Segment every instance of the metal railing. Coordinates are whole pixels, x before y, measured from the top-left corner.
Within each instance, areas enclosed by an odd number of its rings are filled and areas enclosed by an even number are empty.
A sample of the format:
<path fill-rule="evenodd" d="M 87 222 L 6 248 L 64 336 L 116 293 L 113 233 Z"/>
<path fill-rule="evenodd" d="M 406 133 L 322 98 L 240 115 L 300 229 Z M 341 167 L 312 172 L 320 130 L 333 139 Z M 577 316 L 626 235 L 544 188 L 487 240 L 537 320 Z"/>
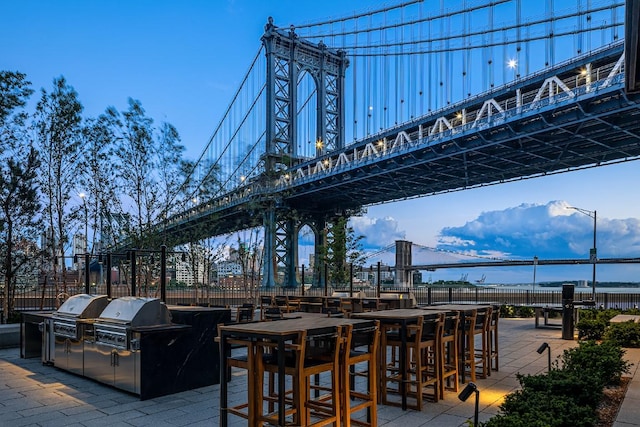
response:
<path fill-rule="evenodd" d="M 418 288 L 410 290 L 417 304 L 458 303 L 492 303 L 516 305 L 558 305 L 562 303 L 562 290 L 525 290 L 475 287 L 477 288 Z M 302 289 L 275 288 L 267 289 L 262 288 L 251 290 L 226 290 L 207 288 L 186 287 L 184 288 L 168 288 L 166 294 L 166 303 L 172 305 L 227 306 L 234 307 L 250 301 L 259 306 L 260 297 L 264 295 L 303 295 Z M 56 310 L 65 299 L 72 295 L 84 292 L 84 287 L 67 288 L 67 293 L 57 293 L 52 289 L 23 289 L 16 293 L 14 307 L 15 311 L 25 311 Z M 618 293 L 597 292 L 595 306 L 599 308 L 631 308 L 640 306 L 640 288 L 638 292 Z M 304 291 L 305 296 L 318 296 L 330 295 L 335 291 L 348 293 L 348 288 L 312 288 Z M 114 298 L 130 295 L 130 290 L 126 285 L 112 286 L 112 294 Z M 574 301 L 587 301 L 591 299 L 591 290 L 575 292 Z M 377 297 L 377 291 L 374 287 L 355 291 L 353 295 L 364 295 L 368 297 Z M 160 298 L 159 289 L 141 289 L 140 296 Z M 93 287 L 91 294 L 106 294 L 106 290 L 101 287 Z M 383 291 L 407 291 L 406 288 L 383 287 Z"/>

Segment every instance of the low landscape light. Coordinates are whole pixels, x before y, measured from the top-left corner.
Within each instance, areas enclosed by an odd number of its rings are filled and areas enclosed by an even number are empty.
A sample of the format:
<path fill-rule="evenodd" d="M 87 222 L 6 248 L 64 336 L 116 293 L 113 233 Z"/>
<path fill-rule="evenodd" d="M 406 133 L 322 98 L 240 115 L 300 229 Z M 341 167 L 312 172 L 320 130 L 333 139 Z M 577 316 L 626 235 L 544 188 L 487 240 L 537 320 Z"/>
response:
<path fill-rule="evenodd" d="M 459 393 L 458 398 L 463 402 L 467 400 L 471 395 L 471 394 L 475 393 L 475 404 L 474 419 L 473 426 L 476 427 L 478 426 L 479 404 L 479 391 L 475 383 L 471 382 Z"/>
<path fill-rule="evenodd" d="M 548 371 L 552 370 L 551 369 L 551 349 L 548 343 L 546 342 L 544 342 L 544 343 L 540 345 L 540 347 L 536 350 L 538 354 L 542 354 L 546 349 L 548 352 Z"/>

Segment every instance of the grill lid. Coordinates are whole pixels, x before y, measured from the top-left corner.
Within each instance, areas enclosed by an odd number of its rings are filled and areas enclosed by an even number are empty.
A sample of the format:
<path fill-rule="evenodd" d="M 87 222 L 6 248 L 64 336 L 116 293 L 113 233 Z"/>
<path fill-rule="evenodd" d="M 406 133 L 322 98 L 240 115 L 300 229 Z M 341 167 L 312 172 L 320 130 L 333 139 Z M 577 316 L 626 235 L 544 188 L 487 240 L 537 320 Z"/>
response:
<path fill-rule="evenodd" d="M 165 304 L 162 303 L 160 299 L 155 298 L 137 297 L 123 297 L 111 301 L 102 312 L 98 321 L 105 322 L 124 324 L 131 326 L 146 326 L 165 325 L 171 323 L 171 315 Z"/>
<path fill-rule="evenodd" d="M 56 312 L 55 315 L 60 316 L 78 318 L 96 318 L 109 303 L 107 295 L 98 295 L 78 294 L 68 298 L 60 307 Z"/>

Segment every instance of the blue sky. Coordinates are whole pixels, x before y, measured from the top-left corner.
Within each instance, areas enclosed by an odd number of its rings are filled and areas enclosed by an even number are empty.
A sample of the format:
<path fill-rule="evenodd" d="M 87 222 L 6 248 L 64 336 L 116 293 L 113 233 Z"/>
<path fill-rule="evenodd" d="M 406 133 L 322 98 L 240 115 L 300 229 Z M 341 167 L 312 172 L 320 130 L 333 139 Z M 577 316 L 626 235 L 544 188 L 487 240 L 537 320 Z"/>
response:
<path fill-rule="evenodd" d="M 319 2 L 288 0 L 274 2 L 254 0 L 218 1 L 205 0 L 69 1 L 4 0 L 0 17 L 0 69 L 25 72 L 35 88 L 50 88 L 54 78 L 63 75 L 76 90 L 85 108 L 85 116 L 96 116 L 110 106 L 125 110 L 128 97 L 140 100 L 148 115 L 157 122 L 166 121 L 176 126 L 190 157 L 197 157 L 209 138 L 259 47 L 264 25 L 270 15 L 280 27 L 342 16 L 398 2 L 356 1 L 350 2 L 330 0 Z M 554 258 L 588 257 L 594 223 L 589 217 L 564 208 L 570 205 L 598 212 L 599 257 L 640 256 L 640 205 L 635 187 L 640 180 L 640 163 L 627 163 L 401 202 L 369 208 L 365 216 L 352 220 L 356 231 L 367 236 L 367 248 L 385 247 L 396 239 L 410 240 L 425 246 L 509 258 L 534 256 Z M 590 279 L 591 266 L 579 267 L 538 269 L 538 280 Z M 633 266 L 600 266 L 598 279 L 640 281 L 640 269 Z M 487 282 L 525 282 L 532 279 L 529 268 L 515 271 L 490 271 Z M 460 277 L 461 271 L 440 271 L 432 273 L 433 280 Z M 483 274 L 480 270 L 467 270 L 470 279 Z"/>

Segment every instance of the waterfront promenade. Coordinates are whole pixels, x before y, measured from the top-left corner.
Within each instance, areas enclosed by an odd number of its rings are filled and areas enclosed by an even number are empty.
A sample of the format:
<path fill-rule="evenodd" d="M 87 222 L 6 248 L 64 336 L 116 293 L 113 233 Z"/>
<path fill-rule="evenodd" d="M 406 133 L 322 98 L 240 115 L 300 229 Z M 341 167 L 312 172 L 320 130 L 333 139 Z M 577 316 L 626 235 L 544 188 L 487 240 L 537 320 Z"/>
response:
<path fill-rule="evenodd" d="M 19 359 L 19 348 L 0 350 L 0 426 L 16 427 L 27 426 L 154 426 L 219 426 L 219 385 L 211 386 L 144 401 L 123 392 L 49 366 L 43 366 L 39 359 Z M 562 340 L 560 329 L 535 329 L 533 318 L 523 319 L 500 319 L 500 371 L 492 373 L 490 378 L 476 381 L 480 392 L 480 420 L 485 421 L 498 412 L 504 395 L 518 388 L 516 373 L 531 374 L 543 372 L 547 370 L 547 353 L 540 355 L 535 351 L 544 341 L 550 345 L 553 359 L 565 349 L 577 345 L 576 341 Z M 437 403 L 427 402 L 421 412 L 379 405 L 378 416 L 380 426 L 425 427 L 446 427 L 465 426 L 466 420 L 474 417 L 474 398 L 461 402 L 454 392 L 447 392 L 445 399 Z M 633 363 L 631 381 L 625 400 L 614 427 L 640 426 L 640 349 L 627 350 L 627 359 Z M 246 396 L 246 378 L 241 371 L 235 371 L 230 386 L 230 401 L 239 400 Z M 246 421 L 230 416 L 230 426 L 246 426 Z"/>

